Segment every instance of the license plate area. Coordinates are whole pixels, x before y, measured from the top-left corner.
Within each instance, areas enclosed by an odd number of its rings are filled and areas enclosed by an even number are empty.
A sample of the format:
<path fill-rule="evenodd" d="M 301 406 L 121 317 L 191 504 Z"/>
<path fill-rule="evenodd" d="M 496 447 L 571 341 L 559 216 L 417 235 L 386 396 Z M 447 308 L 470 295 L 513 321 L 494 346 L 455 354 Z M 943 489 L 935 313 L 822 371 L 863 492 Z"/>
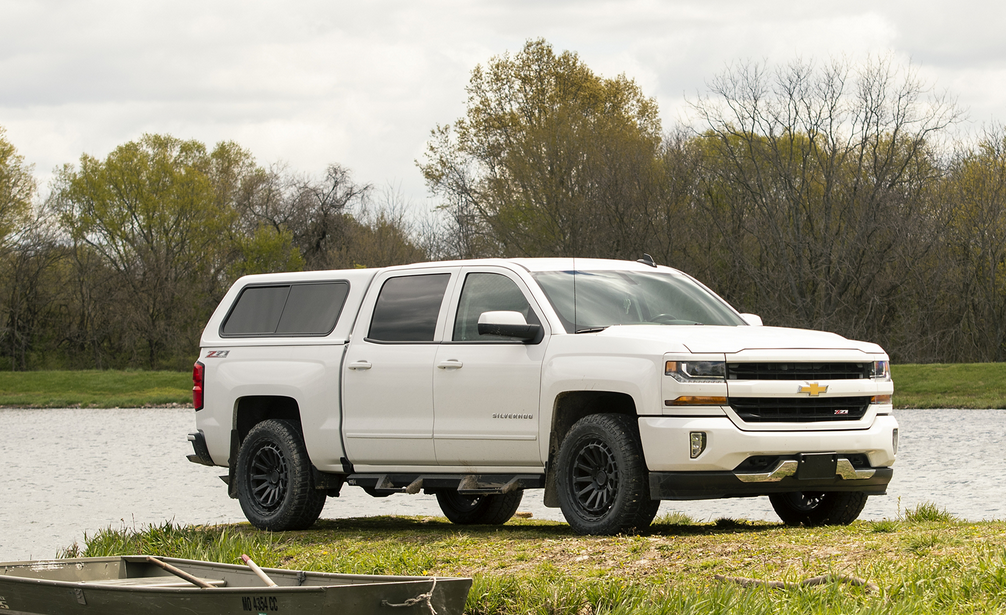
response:
<path fill-rule="evenodd" d="M 801 480 L 827 479 L 836 477 L 838 456 L 836 453 L 813 453 L 811 454 L 802 454 L 798 456 L 798 465 L 796 475 L 796 479 Z"/>

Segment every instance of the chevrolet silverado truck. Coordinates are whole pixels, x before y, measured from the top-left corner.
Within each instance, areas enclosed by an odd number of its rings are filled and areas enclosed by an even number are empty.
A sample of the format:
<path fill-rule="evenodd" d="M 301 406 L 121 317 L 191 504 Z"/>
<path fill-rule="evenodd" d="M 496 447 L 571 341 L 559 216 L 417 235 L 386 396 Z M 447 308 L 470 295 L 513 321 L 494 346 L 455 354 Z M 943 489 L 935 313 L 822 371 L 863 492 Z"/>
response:
<path fill-rule="evenodd" d="M 446 518 L 458 524 L 504 524 L 516 511 L 526 489 L 543 489 L 545 506 L 558 507 L 574 531 L 585 534 L 616 534 L 643 530 L 655 517 L 660 501 L 766 496 L 783 522 L 793 525 L 848 524 L 858 517 L 869 495 L 885 494 L 899 443 L 888 355 L 878 346 L 825 332 L 763 326 L 759 316 L 740 313 L 691 276 L 645 259 L 635 262 L 569 258 L 454 261 L 381 268 L 254 275 L 241 278 L 229 290 L 205 327 L 194 372 L 195 433 L 190 434 L 193 462 L 228 468 L 223 480 L 253 526 L 273 531 L 308 528 L 319 516 L 328 496 L 336 496 L 349 484 L 377 497 L 398 493 L 434 493 Z"/>

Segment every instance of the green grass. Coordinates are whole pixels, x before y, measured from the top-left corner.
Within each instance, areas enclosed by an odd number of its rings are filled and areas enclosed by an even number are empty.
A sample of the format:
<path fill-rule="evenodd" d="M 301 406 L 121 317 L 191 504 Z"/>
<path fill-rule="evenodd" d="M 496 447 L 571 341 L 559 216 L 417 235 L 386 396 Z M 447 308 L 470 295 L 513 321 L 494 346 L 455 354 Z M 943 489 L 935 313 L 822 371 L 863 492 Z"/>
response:
<path fill-rule="evenodd" d="M 53 408 L 60 407 L 95 407 L 100 408 L 157 406 L 191 404 L 192 396 L 191 372 L 96 371 L 98 370 L 75 371 L 0 372 L 0 406 Z"/>
<path fill-rule="evenodd" d="M 677 515 L 660 519 L 642 536 L 590 537 L 574 535 L 565 523 L 515 519 L 503 526 L 455 526 L 440 517 L 375 517 L 320 521 L 308 531 L 279 533 L 260 532 L 245 524 L 215 527 L 181 527 L 170 524 L 142 529 L 103 530 L 62 552 L 63 556 L 93 556 L 139 553 L 237 563 L 242 552 L 263 566 L 348 573 L 465 576 L 475 579 L 465 610 L 468 615 L 554 614 L 558 615 L 708 613 L 1006 613 L 1006 521 L 964 522 L 942 514 L 932 505 L 919 507 L 895 521 L 857 522 L 847 527 L 797 528 L 740 519 L 697 524 Z M 859 578 L 877 585 L 876 591 L 842 582 L 786 589 L 750 587 L 715 579 L 715 575 L 792 583 L 828 574 Z"/>
<path fill-rule="evenodd" d="M 895 388 L 894 402 L 897 408 L 946 408 L 999 409 L 1006 408 L 1006 363 L 983 363 L 979 364 L 958 364 L 892 365 Z"/>
<path fill-rule="evenodd" d="M 191 400 L 191 372 L 83 371 L 42 371 L 38 372 L 0 372 L 0 406 L 47 407 L 141 407 L 151 405 L 189 404 Z M 897 408 L 968 408 L 975 409 L 1006 408 L 1006 363 L 987 363 L 983 364 L 957 364 L 893 365 L 895 388 L 894 403 Z"/>

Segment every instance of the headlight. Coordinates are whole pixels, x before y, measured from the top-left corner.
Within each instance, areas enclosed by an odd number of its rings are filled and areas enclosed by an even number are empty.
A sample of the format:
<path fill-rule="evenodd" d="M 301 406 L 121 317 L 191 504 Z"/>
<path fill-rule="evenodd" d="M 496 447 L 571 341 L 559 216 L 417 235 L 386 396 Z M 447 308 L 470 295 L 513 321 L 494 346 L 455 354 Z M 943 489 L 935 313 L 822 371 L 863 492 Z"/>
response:
<path fill-rule="evenodd" d="M 890 361 L 874 361 L 871 376 L 873 380 L 882 380 L 886 381 L 891 379 L 890 365 Z"/>
<path fill-rule="evenodd" d="M 725 380 L 725 362 L 721 361 L 665 361 L 665 375 L 670 376 L 681 382 L 721 382 Z"/>

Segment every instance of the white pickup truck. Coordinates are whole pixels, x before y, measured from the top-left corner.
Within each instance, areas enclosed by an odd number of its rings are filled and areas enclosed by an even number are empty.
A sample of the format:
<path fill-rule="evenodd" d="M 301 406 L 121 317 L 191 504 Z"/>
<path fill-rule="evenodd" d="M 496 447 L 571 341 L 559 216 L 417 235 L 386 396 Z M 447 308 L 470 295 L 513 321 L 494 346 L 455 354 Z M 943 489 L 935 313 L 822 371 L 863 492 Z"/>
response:
<path fill-rule="evenodd" d="M 269 530 L 305 529 L 318 518 L 328 496 L 337 496 L 345 485 L 359 486 L 375 497 L 423 491 L 435 495 L 446 517 L 455 523 L 500 524 L 515 514 L 525 489 L 544 489 L 544 505 L 558 508 L 577 533 L 612 534 L 642 530 L 654 519 L 660 501 L 767 496 L 784 523 L 809 525 L 850 523 L 861 513 L 868 495 L 885 494 L 898 446 L 898 423 L 892 415 L 892 384 L 888 357 L 879 346 L 824 332 L 762 326 L 758 316 L 741 314 L 692 277 L 646 259 L 637 262 L 579 259 L 529 259 L 438 262 L 385 268 L 257 275 L 240 278 L 228 292 L 206 326 L 194 372 L 194 400 L 197 432 L 190 435 L 193 462 L 229 468 L 224 480 L 252 525 Z"/>

